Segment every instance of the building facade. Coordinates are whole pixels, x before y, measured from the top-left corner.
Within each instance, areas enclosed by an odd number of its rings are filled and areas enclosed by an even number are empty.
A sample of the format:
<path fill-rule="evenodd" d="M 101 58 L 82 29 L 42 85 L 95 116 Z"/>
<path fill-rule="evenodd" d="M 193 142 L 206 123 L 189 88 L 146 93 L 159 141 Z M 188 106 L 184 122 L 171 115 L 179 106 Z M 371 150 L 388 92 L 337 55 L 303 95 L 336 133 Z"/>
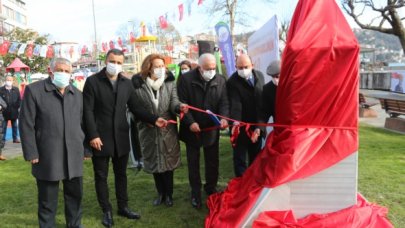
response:
<path fill-rule="evenodd" d="M 26 5 L 24 1 L 18 0 L 0 0 L 0 18 L 1 36 L 11 31 L 15 28 L 17 27 L 22 29 L 26 29 L 27 27 L 27 14 Z"/>

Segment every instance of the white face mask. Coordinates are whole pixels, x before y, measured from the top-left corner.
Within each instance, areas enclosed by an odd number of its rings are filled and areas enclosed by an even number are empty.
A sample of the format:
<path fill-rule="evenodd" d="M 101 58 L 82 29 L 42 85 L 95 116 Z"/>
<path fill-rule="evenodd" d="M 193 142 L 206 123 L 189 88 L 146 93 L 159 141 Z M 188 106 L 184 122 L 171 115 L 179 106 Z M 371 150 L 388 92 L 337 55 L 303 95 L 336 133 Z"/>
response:
<path fill-rule="evenodd" d="M 239 70 L 237 71 L 239 76 L 245 79 L 247 79 L 251 76 L 252 72 L 252 69 L 241 69 L 243 70 Z"/>
<path fill-rule="evenodd" d="M 107 63 L 106 70 L 108 74 L 112 76 L 117 76 L 121 71 L 122 73 L 122 65 L 120 65 L 112 63 Z"/>
<path fill-rule="evenodd" d="M 155 77 L 159 79 L 160 78 L 164 77 L 166 72 L 165 73 L 165 68 L 161 67 L 163 68 L 155 68 L 153 71 Z"/>
<path fill-rule="evenodd" d="M 13 83 L 12 81 L 6 81 L 5 84 L 7 87 L 12 87 Z"/>
<path fill-rule="evenodd" d="M 204 70 L 203 69 L 202 76 L 205 81 L 209 81 L 215 76 L 216 72 L 215 70 L 210 70 L 206 71 Z"/>
<path fill-rule="evenodd" d="M 180 71 L 182 72 L 180 73 L 184 74 L 190 71 L 189 69 L 185 69 Z"/>
<path fill-rule="evenodd" d="M 53 74 L 53 78 L 52 82 L 56 87 L 60 88 L 64 88 L 69 85 L 71 75 L 69 73 L 61 72 L 54 72 Z"/>
<path fill-rule="evenodd" d="M 273 78 L 272 76 L 272 81 L 274 85 L 278 86 L 279 80 L 279 78 Z"/>

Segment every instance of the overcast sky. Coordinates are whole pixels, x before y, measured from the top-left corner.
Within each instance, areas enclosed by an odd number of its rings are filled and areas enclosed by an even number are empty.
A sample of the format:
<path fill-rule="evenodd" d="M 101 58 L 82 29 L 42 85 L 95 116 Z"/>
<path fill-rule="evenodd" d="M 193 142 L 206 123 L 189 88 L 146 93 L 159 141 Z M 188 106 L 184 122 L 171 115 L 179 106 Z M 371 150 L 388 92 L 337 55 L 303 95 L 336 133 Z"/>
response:
<path fill-rule="evenodd" d="M 131 27 L 131 20 L 135 19 L 143 21 L 146 23 L 153 22 L 166 13 L 171 19 L 173 12 L 178 13 L 178 5 L 184 2 L 184 19 L 180 22 L 176 19 L 175 27 L 180 31 L 182 35 L 191 35 L 202 32 L 214 31 L 213 27 L 218 22 L 217 18 L 211 20 L 205 13 L 204 7 L 212 1 L 204 0 L 203 6 L 197 6 L 198 0 L 94 0 L 95 6 L 96 24 L 98 41 L 104 42 L 118 38 L 117 31 L 122 27 L 128 26 L 128 31 Z M 51 41 L 64 42 L 70 41 L 84 44 L 91 44 L 94 40 L 94 30 L 93 21 L 92 0 L 25 0 L 28 13 L 28 26 L 42 34 L 50 34 Z M 250 26 L 245 28 L 239 26 L 236 28 L 237 32 L 246 31 L 246 32 L 258 29 L 270 19 L 276 13 L 280 20 L 290 19 L 298 0 L 274 0 L 272 4 L 267 3 L 263 0 L 248 0 L 246 6 L 246 11 L 252 16 Z M 188 1 L 192 2 L 192 6 L 191 17 L 188 16 L 186 4 Z M 354 26 L 353 20 L 349 20 L 349 23 Z"/>
<path fill-rule="evenodd" d="M 25 0 L 28 13 L 28 26 L 43 34 L 50 33 L 52 41 L 75 41 L 81 43 L 91 43 L 94 39 L 94 28 L 93 23 L 92 0 Z M 185 3 L 189 0 L 94 0 L 95 6 L 97 36 L 100 41 L 106 41 L 117 38 L 117 32 L 119 28 L 127 25 L 130 29 L 132 19 L 142 20 L 146 22 L 153 22 L 166 13 L 171 17 L 173 12 L 178 12 L 178 4 Z M 261 0 L 249 0 L 247 6 L 247 11 L 253 16 L 251 26 L 244 29 L 250 31 L 259 28 L 277 12 L 281 16 L 291 14 L 292 5 L 296 6 L 296 0 L 287 0 L 293 4 L 283 7 L 283 5 L 287 5 L 285 1 L 271 5 Z M 204 0 L 203 6 L 197 6 L 197 0 L 191 0 L 193 7 L 189 18 L 185 4 L 184 20 L 175 24 L 176 28 L 184 35 L 187 34 L 191 35 L 200 32 L 206 32 L 211 29 L 213 32 L 213 27 L 217 21 L 211 20 L 204 14 L 204 6 L 211 0 Z"/>

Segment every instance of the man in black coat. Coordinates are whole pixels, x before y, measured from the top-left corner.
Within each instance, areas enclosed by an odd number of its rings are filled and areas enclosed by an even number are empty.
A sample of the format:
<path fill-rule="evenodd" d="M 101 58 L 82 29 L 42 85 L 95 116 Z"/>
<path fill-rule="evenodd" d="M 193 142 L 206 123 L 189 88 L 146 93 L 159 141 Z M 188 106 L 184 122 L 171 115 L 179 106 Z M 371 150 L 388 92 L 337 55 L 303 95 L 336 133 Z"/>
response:
<path fill-rule="evenodd" d="M 276 93 L 279 80 L 280 70 L 280 61 L 278 60 L 274 60 L 276 61 L 271 62 L 266 71 L 267 75 L 271 76 L 272 80 L 264 85 L 263 88 L 262 99 L 263 109 L 263 113 L 262 111 L 263 116 L 262 118 L 266 123 L 272 115 L 273 119 L 273 123 L 275 119 L 275 107 Z"/>
<path fill-rule="evenodd" d="M 20 143 L 20 140 L 18 134 L 18 128 L 17 123 L 19 112 L 21 101 L 19 88 L 13 86 L 13 82 L 14 78 L 11 76 L 7 76 L 6 79 L 5 85 L 2 87 L 0 87 L 0 95 L 7 104 L 7 109 L 3 110 L 3 114 L 4 120 L 2 125 L 3 129 L 3 136 L 2 140 L 5 142 L 7 130 L 7 125 L 9 121 L 11 121 L 13 142 L 16 143 Z"/>
<path fill-rule="evenodd" d="M 253 69 L 253 65 L 249 56 L 244 53 L 237 58 L 236 63 L 237 72 L 234 73 L 227 82 L 227 87 L 230 104 L 230 117 L 233 119 L 244 122 L 254 123 L 263 122 L 260 118 L 262 105 L 261 107 L 262 90 L 264 83 L 264 78 L 261 72 Z M 233 149 L 233 155 L 234 171 L 236 176 L 239 177 L 244 173 L 247 167 L 246 160 L 246 154 L 248 154 L 248 159 L 249 165 L 252 164 L 255 158 L 261 149 L 261 138 L 265 135 L 264 128 L 259 128 L 255 126 L 251 126 L 249 130 L 253 133 L 250 137 L 246 132 L 244 125 L 240 130 L 239 136 Z M 234 126 L 231 131 L 233 135 L 239 122 L 233 122 Z"/>
<path fill-rule="evenodd" d="M 135 102 L 135 92 L 130 80 L 121 75 L 122 67 L 124 60 L 124 53 L 117 49 L 111 49 L 107 54 L 105 62 L 107 66 L 99 72 L 87 79 L 83 90 L 84 108 L 84 119 L 86 135 L 93 152 L 92 160 L 93 164 L 95 179 L 95 184 L 98 201 L 103 211 L 102 225 L 109 227 L 113 225 L 112 207 L 109 201 L 109 195 L 107 182 L 109 162 L 111 157 L 112 161 L 115 179 L 115 190 L 118 207 L 118 215 L 131 219 L 140 219 L 140 214 L 131 211 L 128 207 L 127 180 L 126 170 L 130 151 L 129 128 L 126 113 L 128 107 L 135 117 L 141 120 L 160 127 L 165 127 L 168 121 L 153 115 L 145 110 L 138 107 Z"/>
<path fill-rule="evenodd" d="M 206 183 L 203 187 L 208 195 L 217 192 L 216 187 L 218 180 L 219 156 L 219 129 L 215 129 L 207 131 L 203 130 L 217 125 L 222 129 L 227 127 L 228 123 L 225 119 L 221 119 L 219 123 L 211 119 L 207 114 L 198 112 L 190 109 L 188 113 L 183 116 L 180 127 L 180 139 L 185 142 L 186 146 L 189 176 L 189 180 L 191 188 L 191 202 L 193 207 L 201 208 L 201 182 L 199 161 L 200 153 L 200 147 L 203 147 L 204 153 Z M 179 82 L 178 87 L 178 93 L 180 101 L 195 107 L 225 116 L 229 115 L 229 107 L 226 89 L 226 81 L 224 77 L 216 73 L 216 58 L 211 54 L 202 54 L 199 59 L 199 67 L 185 74 Z"/>
<path fill-rule="evenodd" d="M 24 158 L 32 163 L 32 174 L 36 179 L 38 191 L 38 218 L 40 227 L 56 227 L 55 218 L 58 202 L 59 182 L 62 181 L 65 204 L 65 211 L 66 227 L 81 227 L 81 220 L 82 214 L 81 203 L 83 190 L 82 184 L 84 149 L 83 145 L 84 139 L 84 134 L 81 123 L 83 110 L 83 102 L 81 92 L 69 83 L 73 65 L 66 59 L 58 58 L 53 60 L 50 67 L 51 73 L 50 78 L 30 84 L 26 87 L 21 109 L 19 126 L 22 140 L 22 147 Z"/>

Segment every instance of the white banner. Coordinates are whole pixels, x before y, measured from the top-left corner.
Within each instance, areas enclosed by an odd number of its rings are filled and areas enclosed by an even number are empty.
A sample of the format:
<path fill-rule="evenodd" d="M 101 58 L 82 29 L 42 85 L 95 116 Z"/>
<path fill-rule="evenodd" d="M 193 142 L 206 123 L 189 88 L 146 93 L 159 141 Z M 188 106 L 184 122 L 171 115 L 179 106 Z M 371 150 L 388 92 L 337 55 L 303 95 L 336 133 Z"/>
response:
<path fill-rule="evenodd" d="M 273 61 L 279 59 L 279 39 L 278 24 L 278 20 L 275 14 L 271 19 L 258 30 L 248 38 L 248 53 L 251 57 L 254 65 L 254 68 L 260 71 L 266 75 L 266 70 L 269 64 Z M 271 76 L 265 76 L 265 81 L 266 83 L 271 80 Z"/>

